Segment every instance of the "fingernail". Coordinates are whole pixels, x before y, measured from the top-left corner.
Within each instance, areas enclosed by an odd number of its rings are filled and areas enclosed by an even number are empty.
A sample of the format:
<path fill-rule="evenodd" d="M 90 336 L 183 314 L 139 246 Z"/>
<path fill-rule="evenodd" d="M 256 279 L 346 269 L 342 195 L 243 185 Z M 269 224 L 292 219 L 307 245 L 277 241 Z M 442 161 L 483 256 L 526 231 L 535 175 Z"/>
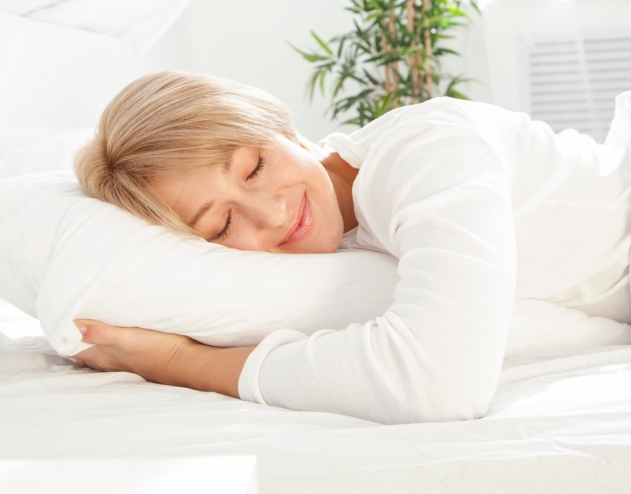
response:
<path fill-rule="evenodd" d="M 87 326 L 83 323 L 79 322 L 75 322 L 76 327 L 78 328 L 82 335 L 85 335 L 87 331 Z"/>

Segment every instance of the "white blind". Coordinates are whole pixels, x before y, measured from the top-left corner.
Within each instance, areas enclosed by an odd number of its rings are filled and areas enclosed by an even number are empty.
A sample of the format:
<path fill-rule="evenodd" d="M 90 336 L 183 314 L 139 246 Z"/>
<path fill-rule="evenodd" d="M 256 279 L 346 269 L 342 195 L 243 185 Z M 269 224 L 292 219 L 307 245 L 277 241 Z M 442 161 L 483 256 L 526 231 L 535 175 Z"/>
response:
<path fill-rule="evenodd" d="M 609 37 L 585 35 L 581 40 L 573 39 L 535 40 L 530 43 L 528 56 L 530 112 L 533 119 L 546 121 L 556 132 L 571 128 L 590 135 L 600 142 L 604 141 L 613 117 L 615 96 L 631 89 L 631 33 Z"/>

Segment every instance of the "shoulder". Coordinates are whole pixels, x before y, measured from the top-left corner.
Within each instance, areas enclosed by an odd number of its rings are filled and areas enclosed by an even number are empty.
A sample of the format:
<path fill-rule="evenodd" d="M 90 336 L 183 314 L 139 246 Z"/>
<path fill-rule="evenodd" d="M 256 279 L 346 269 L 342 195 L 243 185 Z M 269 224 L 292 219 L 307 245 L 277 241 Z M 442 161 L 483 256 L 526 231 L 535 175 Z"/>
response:
<path fill-rule="evenodd" d="M 488 133 L 495 134 L 494 123 L 498 121 L 497 110 L 506 111 L 489 104 L 455 99 L 448 97 L 438 97 L 419 104 L 406 106 L 393 110 L 361 129 L 350 135 L 349 140 L 355 141 L 359 138 L 370 141 L 371 145 L 375 147 L 388 147 L 397 142 L 401 145 L 406 140 L 424 140 L 431 141 L 437 137 L 449 139 L 467 138 L 476 140 L 485 138 Z"/>
<path fill-rule="evenodd" d="M 412 119 L 419 119 L 431 117 L 439 119 L 456 120 L 460 119 L 469 120 L 480 114 L 486 113 L 495 106 L 483 103 L 457 99 L 443 96 L 434 98 L 421 103 L 406 106 L 392 110 L 375 122 L 389 117 L 392 123 L 396 123 Z"/>
<path fill-rule="evenodd" d="M 362 167 L 371 152 L 378 148 L 392 146 L 396 142 L 399 146 L 403 142 L 400 138 L 403 134 L 409 139 L 416 137 L 429 131 L 445 131 L 452 135 L 462 132 L 470 134 L 475 133 L 475 115 L 489 110 L 493 106 L 482 103 L 477 103 L 446 97 L 438 97 L 419 104 L 405 106 L 392 110 L 361 128 L 349 134 L 337 132 L 328 135 L 319 143 L 331 145 L 339 154 L 342 158 L 356 168 Z M 393 139 L 393 134 L 397 134 L 397 138 Z"/>
<path fill-rule="evenodd" d="M 488 180 L 502 182 L 502 187 L 510 182 L 510 163 L 498 151 L 498 143 L 505 135 L 501 123 L 487 124 L 493 117 L 496 106 L 442 97 L 433 99 L 418 105 L 412 105 L 392 111 L 387 127 L 372 139 L 364 154 L 364 159 L 354 187 L 354 196 L 365 210 L 388 210 L 386 203 L 390 202 L 394 208 L 413 188 L 415 199 L 427 198 L 448 189 L 471 183 L 481 183 Z"/>

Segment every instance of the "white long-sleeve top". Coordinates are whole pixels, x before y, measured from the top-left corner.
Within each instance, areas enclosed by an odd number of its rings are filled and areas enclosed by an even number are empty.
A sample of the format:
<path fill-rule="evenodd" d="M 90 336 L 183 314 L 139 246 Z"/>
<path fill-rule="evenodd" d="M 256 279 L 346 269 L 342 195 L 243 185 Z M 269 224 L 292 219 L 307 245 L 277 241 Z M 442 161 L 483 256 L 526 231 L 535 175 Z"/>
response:
<path fill-rule="evenodd" d="M 626 277 L 631 239 L 631 210 L 626 193 L 631 185 L 631 164 L 621 153 L 597 144 L 590 138 L 571 130 L 555 135 L 544 122 L 532 122 L 526 114 L 510 112 L 491 105 L 440 98 L 395 110 L 351 134 L 334 133 L 324 139 L 351 165 L 360 169 L 352 190 L 358 226 L 354 246 L 388 253 L 399 258 L 399 281 L 390 310 L 373 321 L 359 321 L 340 331 L 324 329 L 308 336 L 287 328 L 268 335 L 247 359 L 238 384 L 241 399 L 293 409 L 341 413 L 382 423 L 398 423 L 474 419 L 484 414 L 497 385 L 515 298 L 534 298 L 573 306 L 604 299 Z M 625 102 L 631 109 L 631 93 L 625 93 Z"/>

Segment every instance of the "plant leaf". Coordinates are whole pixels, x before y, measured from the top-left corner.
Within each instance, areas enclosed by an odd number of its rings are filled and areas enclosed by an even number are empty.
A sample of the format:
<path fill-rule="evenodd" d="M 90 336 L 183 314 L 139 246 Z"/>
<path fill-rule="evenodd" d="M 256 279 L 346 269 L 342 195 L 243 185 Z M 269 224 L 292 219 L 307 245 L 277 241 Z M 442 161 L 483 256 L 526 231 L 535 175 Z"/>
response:
<path fill-rule="evenodd" d="M 433 82 L 436 88 L 445 88 L 443 94 L 457 98 L 468 98 L 457 88 L 460 84 L 472 80 L 461 76 L 454 77 L 442 71 L 441 62 L 446 57 L 460 55 L 456 50 L 442 45 L 443 40 L 453 38 L 457 28 L 471 22 L 468 12 L 460 6 L 464 0 L 423 0 L 424 7 L 417 0 L 413 5 L 418 19 L 413 32 L 408 31 L 408 0 L 349 0 L 345 10 L 351 12 L 354 29 L 332 38 L 327 43 L 311 30 L 317 48 L 313 51 L 301 50 L 289 43 L 290 47 L 311 65 L 313 69 L 307 83 L 307 92 L 312 102 L 317 86 L 322 95 L 329 94 L 330 104 L 327 110 L 334 120 L 343 115 L 346 123 L 362 126 L 371 121 L 400 106 L 426 100 L 435 95 L 430 95 L 424 83 L 424 74 L 431 69 Z M 394 75 L 394 85 L 386 88 L 384 71 Z M 328 72 L 334 78 L 329 90 L 325 84 Z M 473 8 L 482 15 L 476 0 L 469 0 Z M 432 49 L 426 52 L 426 40 L 430 43 Z M 414 73 L 422 79 L 417 79 Z"/>
<path fill-rule="evenodd" d="M 329 55 L 333 55 L 333 52 L 329 46 L 313 31 L 310 31 L 313 37 L 317 42 Z"/>

